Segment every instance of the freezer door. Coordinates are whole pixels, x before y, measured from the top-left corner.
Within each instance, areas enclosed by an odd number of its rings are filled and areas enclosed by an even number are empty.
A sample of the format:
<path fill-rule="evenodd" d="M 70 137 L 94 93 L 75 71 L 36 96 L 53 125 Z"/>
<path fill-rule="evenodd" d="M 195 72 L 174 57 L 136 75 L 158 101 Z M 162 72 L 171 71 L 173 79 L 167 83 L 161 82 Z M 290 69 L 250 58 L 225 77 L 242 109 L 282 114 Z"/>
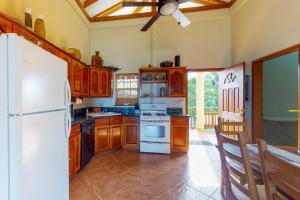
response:
<path fill-rule="evenodd" d="M 70 93 L 69 83 L 67 79 L 67 63 L 61 59 L 55 56 L 30 42 L 27 41 L 23 38 L 19 37 L 14 34 L 9 34 L 2 37 L 8 37 L 8 72 L 9 78 L 8 82 L 9 98 L 9 114 L 33 113 L 64 109 L 69 107 L 71 94 Z"/>
<path fill-rule="evenodd" d="M 69 198 L 68 154 L 68 141 L 69 129 L 67 121 L 69 115 L 67 111 L 59 111 L 53 112 L 22 116 L 24 117 L 13 117 L 9 118 L 9 124 L 10 136 L 9 140 L 10 148 L 10 200 L 68 200 Z"/>

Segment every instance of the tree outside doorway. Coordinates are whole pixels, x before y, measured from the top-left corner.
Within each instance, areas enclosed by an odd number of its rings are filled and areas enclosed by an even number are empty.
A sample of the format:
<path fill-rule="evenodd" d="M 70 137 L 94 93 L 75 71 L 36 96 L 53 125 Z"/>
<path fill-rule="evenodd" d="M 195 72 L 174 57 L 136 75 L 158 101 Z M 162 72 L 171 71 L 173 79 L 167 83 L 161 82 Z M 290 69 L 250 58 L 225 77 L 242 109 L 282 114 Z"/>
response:
<path fill-rule="evenodd" d="M 196 128 L 200 130 L 207 128 L 213 128 L 217 121 L 218 111 L 219 92 L 218 89 L 219 83 L 218 72 L 190 72 L 188 78 L 188 112 L 191 116 L 191 125 L 190 123 L 191 128 Z"/>

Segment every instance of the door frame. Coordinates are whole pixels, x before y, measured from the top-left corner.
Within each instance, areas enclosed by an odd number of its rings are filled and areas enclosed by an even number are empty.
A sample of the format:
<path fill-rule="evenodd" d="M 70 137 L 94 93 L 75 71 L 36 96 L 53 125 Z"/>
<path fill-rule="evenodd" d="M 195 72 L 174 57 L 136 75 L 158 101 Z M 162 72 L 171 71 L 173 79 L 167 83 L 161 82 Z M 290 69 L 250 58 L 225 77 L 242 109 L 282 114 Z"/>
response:
<path fill-rule="evenodd" d="M 299 78 L 300 68 L 300 44 L 298 44 L 285 49 L 284 49 L 252 61 L 252 141 L 256 141 L 257 138 L 261 138 L 262 134 L 263 114 L 263 63 L 272 59 L 286 55 L 294 52 L 298 52 L 298 80 L 300 77 Z M 298 81 L 298 108 L 300 108 L 300 81 Z M 298 148 L 300 145 L 300 120 L 298 120 L 298 144 Z M 298 119 L 299 119 L 300 116 L 298 112 Z"/>

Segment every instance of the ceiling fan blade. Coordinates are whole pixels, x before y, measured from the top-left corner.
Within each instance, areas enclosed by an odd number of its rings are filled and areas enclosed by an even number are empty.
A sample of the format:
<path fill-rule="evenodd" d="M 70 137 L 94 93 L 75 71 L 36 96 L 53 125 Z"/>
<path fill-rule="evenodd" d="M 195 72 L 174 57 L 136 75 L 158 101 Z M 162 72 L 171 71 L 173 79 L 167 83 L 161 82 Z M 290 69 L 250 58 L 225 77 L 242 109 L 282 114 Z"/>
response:
<path fill-rule="evenodd" d="M 124 7 L 128 7 L 143 6 L 156 6 L 160 5 L 160 2 L 133 2 L 123 1 L 122 6 Z"/>
<path fill-rule="evenodd" d="M 180 4 L 190 2 L 193 0 L 179 0 L 178 3 Z"/>
<path fill-rule="evenodd" d="M 183 14 L 178 8 L 172 15 L 173 15 L 173 16 L 176 20 L 182 27 L 186 27 L 191 24 L 191 21 L 184 15 Z"/>
<path fill-rule="evenodd" d="M 154 23 L 158 20 L 157 19 L 162 15 L 158 12 L 157 11 L 156 15 L 153 16 L 141 30 L 142 31 L 144 32 L 148 30 L 153 24 Z"/>

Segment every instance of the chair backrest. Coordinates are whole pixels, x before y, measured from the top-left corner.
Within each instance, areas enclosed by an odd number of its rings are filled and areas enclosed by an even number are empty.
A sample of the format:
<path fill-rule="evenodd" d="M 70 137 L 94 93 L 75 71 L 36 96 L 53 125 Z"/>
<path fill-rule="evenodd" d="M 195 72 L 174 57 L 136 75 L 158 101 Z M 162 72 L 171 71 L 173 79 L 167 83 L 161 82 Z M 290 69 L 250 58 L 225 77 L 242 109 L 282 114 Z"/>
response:
<path fill-rule="evenodd" d="M 263 139 L 258 139 L 257 141 L 260 158 L 263 177 L 265 185 L 265 189 L 267 194 L 267 199 L 269 200 L 286 199 L 288 197 L 294 199 L 300 199 L 300 167 L 290 163 L 288 161 L 281 158 L 277 155 L 273 154 L 272 152 L 268 150 L 267 144 Z"/>
<path fill-rule="evenodd" d="M 223 122 L 219 119 L 219 124 L 215 128 L 218 143 L 218 147 L 220 154 L 221 159 L 222 167 L 223 180 L 225 185 L 226 199 L 240 199 L 234 191 L 232 186 L 233 186 L 250 199 L 253 200 L 259 200 L 259 198 L 255 179 L 251 165 L 246 144 L 247 138 L 246 134 L 247 126 L 247 122 Z"/>

